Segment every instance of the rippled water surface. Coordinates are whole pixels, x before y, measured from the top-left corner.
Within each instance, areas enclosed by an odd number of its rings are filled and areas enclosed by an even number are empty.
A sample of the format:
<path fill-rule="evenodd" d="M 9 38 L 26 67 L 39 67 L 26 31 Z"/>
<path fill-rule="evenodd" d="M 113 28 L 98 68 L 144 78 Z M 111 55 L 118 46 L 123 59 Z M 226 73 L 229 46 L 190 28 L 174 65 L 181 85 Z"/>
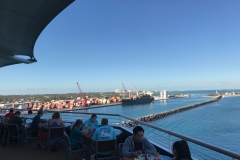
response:
<path fill-rule="evenodd" d="M 240 97 L 226 97 L 217 102 L 206 105 L 190 110 L 169 116 L 157 121 L 153 122 L 152 123 L 163 128 L 188 136 L 192 137 L 211 144 L 221 147 L 240 154 L 240 146 L 239 142 L 240 138 Z"/>

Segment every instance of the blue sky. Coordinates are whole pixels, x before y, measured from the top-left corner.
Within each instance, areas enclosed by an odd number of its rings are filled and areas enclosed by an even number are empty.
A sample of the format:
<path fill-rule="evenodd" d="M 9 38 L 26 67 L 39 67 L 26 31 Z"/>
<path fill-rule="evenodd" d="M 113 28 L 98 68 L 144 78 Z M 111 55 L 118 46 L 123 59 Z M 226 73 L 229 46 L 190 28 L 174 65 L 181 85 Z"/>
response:
<path fill-rule="evenodd" d="M 174 90 L 219 89 L 231 89 L 240 88 L 240 76 L 239 72 L 240 66 L 240 0 L 234 0 L 205 0 L 199 1 L 185 0 L 181 1 L 165 0 L 154 0 L 150 1 L 142 0 L 101 0 L 76 0 L 53 20 L 43 31 L 36 42 L 34 49 L 34 54 L 38 62 L 29 65 L 21 64 L 4 67 L 0 69 L 0 95 L 13 94 L 33 94 L 78 92 L 76 82 L 79 82 L 83 92 L 104 91 L 113 91 L 118 88 L 122 89 L 122 81 L 128 89 L 132 89 L 132 82 L 138 90 L 159 90 L 163 89 Z"/>

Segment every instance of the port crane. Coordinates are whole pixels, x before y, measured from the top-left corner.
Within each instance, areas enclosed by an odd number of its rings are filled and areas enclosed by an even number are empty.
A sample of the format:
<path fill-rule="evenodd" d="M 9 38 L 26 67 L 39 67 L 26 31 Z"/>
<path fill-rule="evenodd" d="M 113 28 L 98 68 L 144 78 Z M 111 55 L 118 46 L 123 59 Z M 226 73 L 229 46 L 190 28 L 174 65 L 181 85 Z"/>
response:
<path fill-rule="evenodd" d="M 133 83 L 132 82 L 133 88 L 134 90 L 137 95 L 138 95 L 138 92 L 135 87 Z"/>
<path fill-rule="evenodd" d="M 122 84 L 123 88 L 125 93 L 129 99 L 131 98 L 130 93 L 129 91 L 128 93 L 123 83 Z"/>
<path fill-rule="evenodd" d="M 77 81 L 77 84 L 80 94 L 81 95 L 83 99 L 82 102 L 82 106 L 85 107 L 87 106 L 87 103 L 86 94 L 83 94 L 79 85 Z"/>

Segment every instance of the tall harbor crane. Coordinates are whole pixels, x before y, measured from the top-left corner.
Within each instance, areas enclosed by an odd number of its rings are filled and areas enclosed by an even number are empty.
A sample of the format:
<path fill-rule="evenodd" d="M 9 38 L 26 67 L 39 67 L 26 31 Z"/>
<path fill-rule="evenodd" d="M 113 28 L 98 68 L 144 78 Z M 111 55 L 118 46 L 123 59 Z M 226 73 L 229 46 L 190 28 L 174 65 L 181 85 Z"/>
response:
<path fill-rule="evenodd" d="M 129 99 L 131 98 L 130 93 L 131 92 L 127 92 L 127 91 L 123 83 L 122 82 L 123 88 L 125 93 Z"/>
<path fill-rule="evenodd" d="M 132 83 L 134 90 L 135 93 L 138 97 L 138 92 L 135 87 L 133 83 Z"/>
<path fill-rule="evenodd" d="M 87 106 L 87 103 L 86 94 L 83 94 L 79 85 L 77 81 L 77 84 L 80 94 L 81 95 L 83 99 L 82 102 L 82 106 L 85 107 Z"/>

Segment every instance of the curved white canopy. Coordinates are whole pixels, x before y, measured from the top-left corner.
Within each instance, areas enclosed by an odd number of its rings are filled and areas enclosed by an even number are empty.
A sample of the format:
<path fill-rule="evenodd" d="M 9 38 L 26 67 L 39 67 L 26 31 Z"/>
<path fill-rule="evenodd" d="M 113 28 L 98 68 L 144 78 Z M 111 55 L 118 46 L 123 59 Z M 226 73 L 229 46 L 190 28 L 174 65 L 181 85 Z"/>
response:
<path fill-rule="evenodd" d="M 33 51 L 35 43 L 38 37 L 45 27 L 63 10 L 75 0 L 1 0 L 0 3 L 0 67 L 21 63 L 27 63 L 25 64 L 36 62 Z M 28 58 L 21 58 L 25 56 Z"/>

